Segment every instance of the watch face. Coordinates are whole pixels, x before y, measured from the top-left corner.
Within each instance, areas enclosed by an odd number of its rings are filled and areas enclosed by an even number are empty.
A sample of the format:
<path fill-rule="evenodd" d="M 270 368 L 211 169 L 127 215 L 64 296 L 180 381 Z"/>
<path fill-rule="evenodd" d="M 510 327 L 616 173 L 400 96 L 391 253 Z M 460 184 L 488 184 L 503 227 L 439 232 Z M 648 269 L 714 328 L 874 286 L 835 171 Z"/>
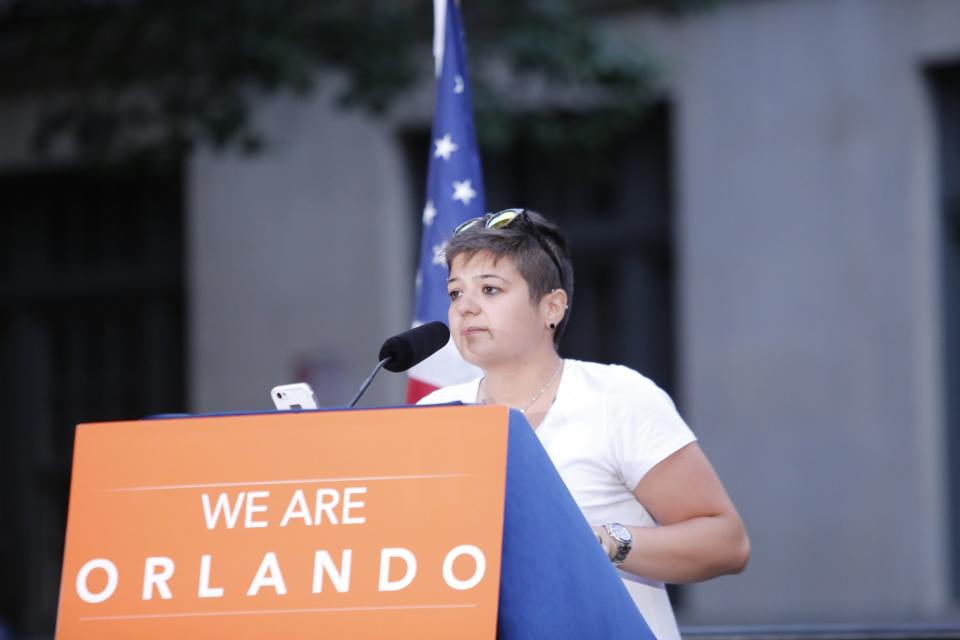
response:
<path fill-rule="evenodd" d="M 621 524 L 613 523 L 609 525 L 611 535 L 616 538 L 622 541 L 627 542 L 632 540 L 632 536 L 629 530 Z"/>

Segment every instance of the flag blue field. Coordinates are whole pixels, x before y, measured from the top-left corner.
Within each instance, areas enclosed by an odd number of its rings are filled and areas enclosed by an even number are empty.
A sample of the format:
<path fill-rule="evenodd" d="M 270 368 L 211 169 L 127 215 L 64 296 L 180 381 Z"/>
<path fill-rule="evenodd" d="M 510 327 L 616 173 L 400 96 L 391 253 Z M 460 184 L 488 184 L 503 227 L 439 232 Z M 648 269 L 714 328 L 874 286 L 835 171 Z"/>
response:
<path fill-rule="evenodd" d="M 416 278 L 416 298 L 415 325 L 437 320 L 446 322 L 449 301 L 446 292 L 447 267 L 443 255 L 443 248 L 457 226 L 467 219 L 480 216 L 486 211 L 481 166 L 473 123 L 471 96 L 466 63 L 465 37 L 459 11 L 453 0 L 435 1 L 436 20 L 435 49 L 438 70 L 435 108 L 428 164 L 428 184 L 422 219 L 423 226 L 419 265 Z M 464 362 L 451 343 L 438 353 L 411 370 L 407 402 L 415 401 L 434 388 L 466 381 L 479 375 L 478 370 Z"/>

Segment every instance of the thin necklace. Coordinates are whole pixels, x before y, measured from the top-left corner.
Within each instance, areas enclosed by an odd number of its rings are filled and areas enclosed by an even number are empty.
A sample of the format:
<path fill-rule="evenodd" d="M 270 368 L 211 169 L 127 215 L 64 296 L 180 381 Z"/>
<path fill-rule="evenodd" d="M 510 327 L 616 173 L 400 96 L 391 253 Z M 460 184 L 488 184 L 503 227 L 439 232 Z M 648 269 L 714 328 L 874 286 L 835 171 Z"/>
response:
<path fill-rule="evenodd" d="M 559 374 L 563 366 L 563 362 L 562 358 L 560 362 L 549 379 L 543 387 L 519 410 L 521 414 L 525 415 L 526 411 L 544 394 L 547 389 L 554 381 Z M 499 404 L 491 397 L 490 399 L 493 404 Z"/>

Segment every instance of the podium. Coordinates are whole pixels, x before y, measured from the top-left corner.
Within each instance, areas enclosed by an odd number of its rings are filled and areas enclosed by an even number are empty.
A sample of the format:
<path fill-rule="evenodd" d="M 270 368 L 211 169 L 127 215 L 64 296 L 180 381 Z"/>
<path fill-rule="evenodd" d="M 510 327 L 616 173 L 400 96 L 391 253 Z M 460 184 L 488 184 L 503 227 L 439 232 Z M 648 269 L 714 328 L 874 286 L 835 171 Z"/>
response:
<path fill-rule="evenodd" d="M 443 405 L 398 408 L 288 412 L 194 417 L 80 425 L 77 432 L 56 638 L 320 638 L 654 638 L 528 423 L 520 413 L 503 407 Z"/>

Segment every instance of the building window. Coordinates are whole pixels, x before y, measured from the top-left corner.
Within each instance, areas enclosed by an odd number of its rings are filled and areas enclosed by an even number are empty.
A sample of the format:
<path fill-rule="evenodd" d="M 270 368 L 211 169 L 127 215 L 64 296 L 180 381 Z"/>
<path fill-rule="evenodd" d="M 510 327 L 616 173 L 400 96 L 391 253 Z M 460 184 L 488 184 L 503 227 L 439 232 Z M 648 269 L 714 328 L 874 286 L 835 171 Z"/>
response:
<path fill-rule="evenodd" d="M 928 80 L 934 100 L 939 151 L 939 170 L 941 225 L 941 294 L 943 305 L 944 375 L 944 389 L 948 463 L 950 487 L 951 520 L 952 584 L 954 598 L 960 597 L 960 467 L 955 462 L 960 454 L 960 61 L 952 64 L 933 67 L 928 70 Z"/>
<path fill-rule="evenodd" d="M 573 314 L 560 348 L 563 356 L 602 362 L 625 364 L 645 374 L 673 395 L 676 381 L 672 199 L 669 107 L 661 103 L 627 135 L 609 143 L 571 153 L 548 149 L 521 135 L 503 150 L 482 150 L 482 158 L 487 206 L 492 210 L 520 206 L 537 210 L 559 224 L 569 238 L 576 276 Z M 420 213 L 424 199 L 426 151 L 429 147 L 428 131 L 409 132 L 403 137 L 416 200 L 412 209 L 416 215 L 411 242 L 419 243 Z"/>

